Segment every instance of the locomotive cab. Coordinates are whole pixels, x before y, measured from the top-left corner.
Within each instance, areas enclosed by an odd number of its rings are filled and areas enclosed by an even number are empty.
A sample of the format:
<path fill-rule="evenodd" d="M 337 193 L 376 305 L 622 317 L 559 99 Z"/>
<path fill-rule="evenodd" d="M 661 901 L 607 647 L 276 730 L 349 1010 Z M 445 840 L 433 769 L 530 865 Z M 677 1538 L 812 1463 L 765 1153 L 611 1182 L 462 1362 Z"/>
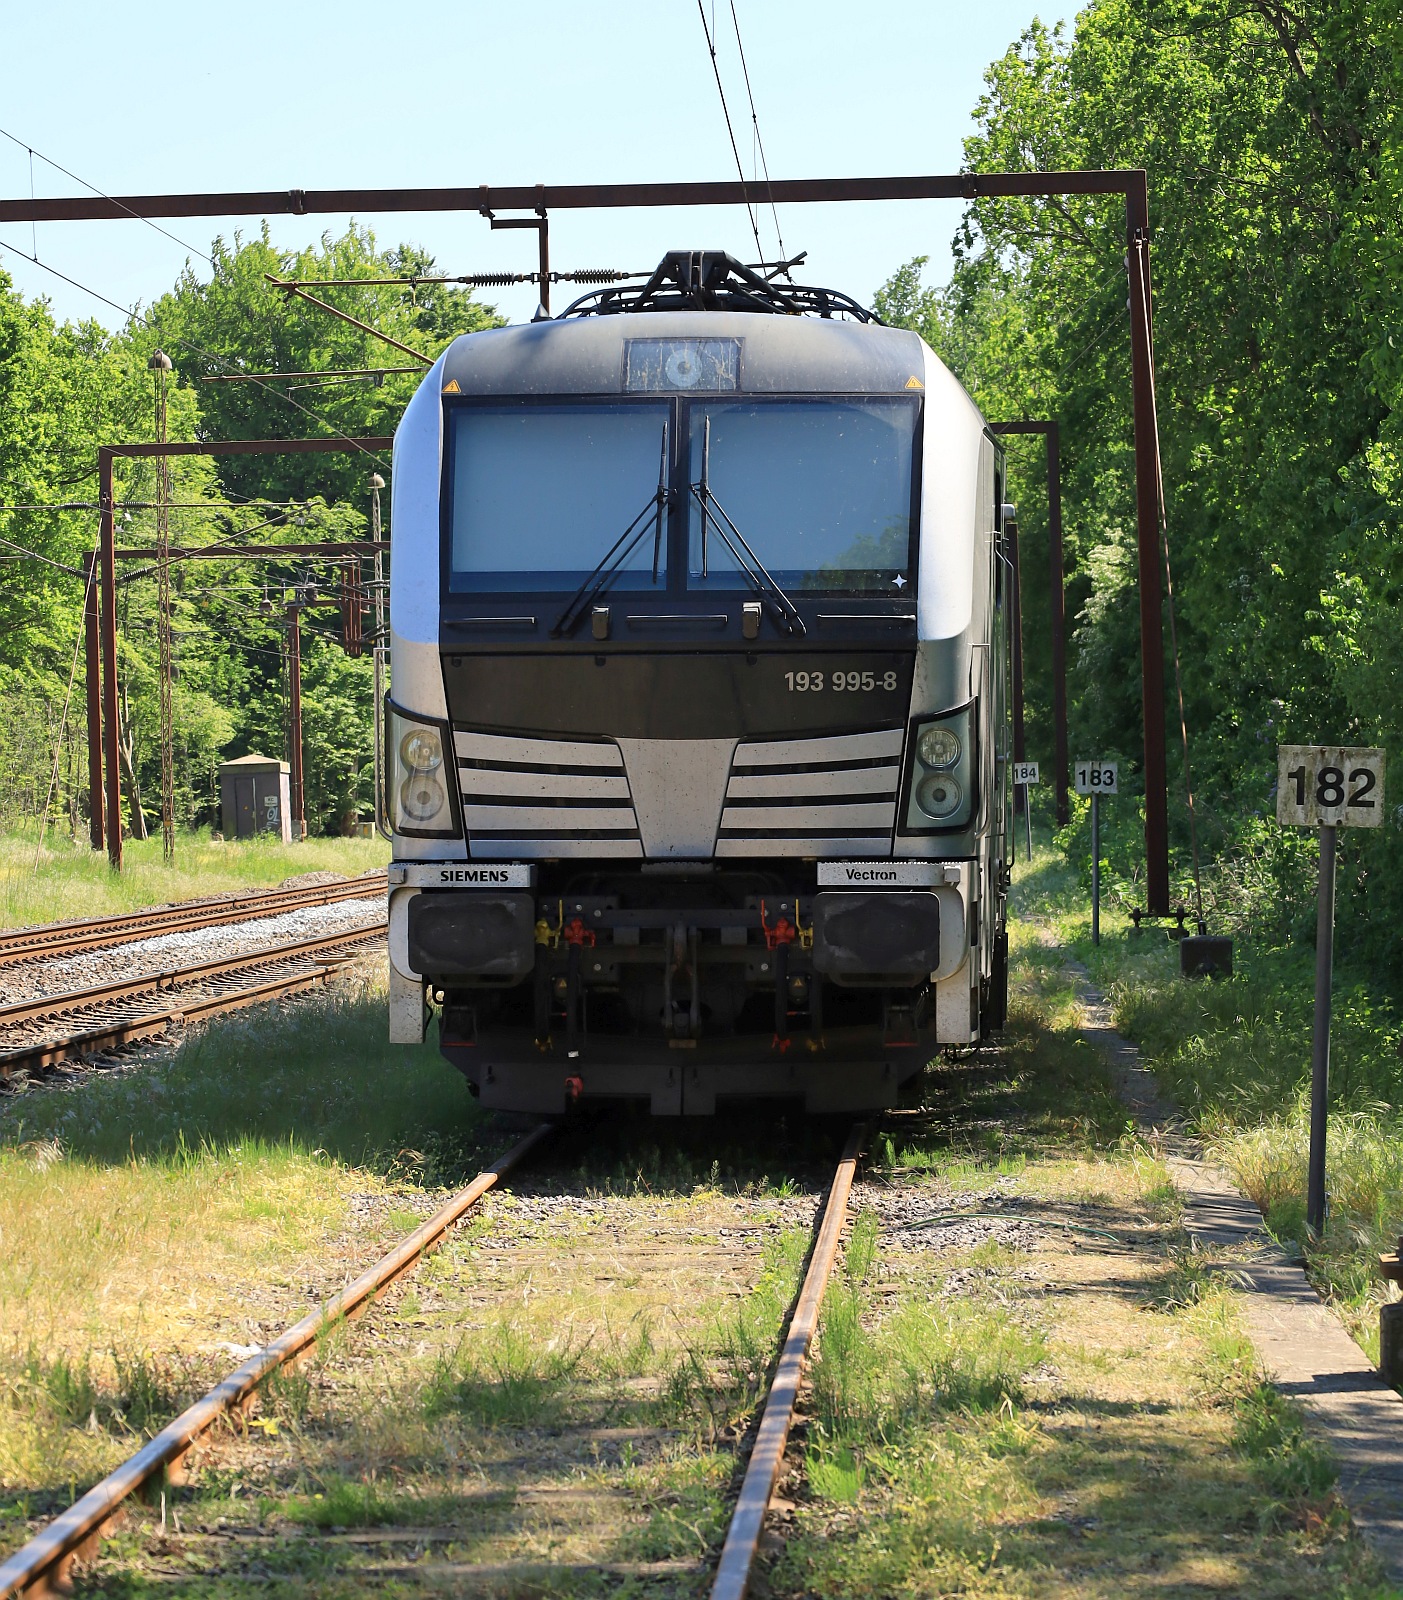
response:
<path fill-rule="evenodd" d="M 1008 822 L 1008 658 L 997 445 L 966 394 L 916 334 L 886 327 L 841 295 L 777 284 L 717 252 L 669 256 L 643 289 L 603 291 L 550 320 L 463 336 L 439 359 L 406 411 L 395 441 L 386 807 L 395 842 L 390 877 L 391 1038 L 417 1041 L 436 1006 L 441 1048 L 487 1105 L 552 1114 L 579 1100 L 640 1099 L 659 1113 L 713 1113 L 719 1101 L 790 1097 L 814 1112 L 890 1106 L 939 1045 L 967 1045 L 1001 1020 Z"/>

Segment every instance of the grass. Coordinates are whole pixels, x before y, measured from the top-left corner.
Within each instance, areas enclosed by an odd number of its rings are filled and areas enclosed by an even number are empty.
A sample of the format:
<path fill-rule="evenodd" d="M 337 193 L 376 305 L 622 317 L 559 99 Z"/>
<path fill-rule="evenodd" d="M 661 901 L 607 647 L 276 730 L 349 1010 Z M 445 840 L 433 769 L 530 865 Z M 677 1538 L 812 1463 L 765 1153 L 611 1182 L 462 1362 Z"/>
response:
<path fill-rule="evenodd" d="M 122 873 L 111 871 L 105 853 L 92 851 L 85 839 L 76 842 L 50 832 L 41 850 L 34 835 L 11 833 L 0 838 L 0 928 L 119 913 L 169 902 L 256 887 L 272 887 L 289 877 L 312 871 L 335 871 L 351 877 L 386 865 L 390 847 L 381 839 L 315 838 L 287 846 L 271 838 L 213 843 L 207 830 L 179 832 L 173 862 L 164 863 L 160 836 L 144 841 L 124 841 Z"/>
<path fill-rule="evenodd" d="M 1026 921 L 1015 932 L 1015 983 L 1009 1040 L 1002 1062 L 935 1074 L 931 1117 L 878 1140 L 876 1179 L 925 1200 L 932 1214 L 981 1215 L 996 1187 L 1000 1215 L 1039 1221 L 1040 1242 L 1014 1249 L 991 1240 L 941 1250 L 936 1229 L 878 1234 L 869 1214 L 855 1222 L 844 1273 L 829 1287 L 814 1366 L 802 1481 L 784 1491 L 798 1502 L 782 1553 L 763 1575 L 768 1595 L 1049 1597 L 1219 1593 L 1248 1597 L 1323 1595 L 1359 1600 L 1391 1594 L 1337 1502 L 1332 1462 L 1307 1436 L 1299 1411 L 1264 1384 L 1241 1326 L 1232 1281 L 1193 1253 L 1182 1233 L 1178 1200 L 1153 1149 L 1124 1126 L 1102 1060 L 1082 1045 L 1057 956 Z M 998 1141 L 978 1137 L 998 1113 Z"/>
<path fill-rule="evenodd" d="M 316 1555 L 319 1593 L 358 1595 L 381 1581 L 362 1569 L 403 1547 L 310 1546 L 303 1533 L 433 1528 L 436 1553 L 455 1561 L 515 1564 L 524 1573 L 522 1591 L 503 1579 L 501 1593 L 595 1594 L 595 1581 L 555 1570 L 573 1563 L 703 1561 L 724 1535 L 736 1437 L 752 1412 L 800 1274 L 809 1230 L 784 1224 L 781 1198 L 756 1200 L 701 1191 L 614 1202 L 582 1217 L 574 1200 L 543 1217 L 528 1199 L 501 1194 L 417 1273 L 411 1292 L 383 1305 L 336 1347 L 320 1350 L 301 1370 L 301 1390 L 266 1393 L 258 1430 L 247 1440 L 227 1435 L 192 1489 L 178 1491 L 172 1502 L 187 1529 L 226 1526 L 212 1559 L 225 1571 L 211 1574 L 209 1544 L 154 1551 L 144 1539 L 110 1545 L 97 1581 L 102 1592 L 138 1592 L 154 1556 L 165 1593 L 218 1594 L 254 1561 L 263 1582 L 294 1582 Z M 706 1248 L 739 1221 L 769 1231 L 743 1256 L 741 1293 L 715 1281 Z M 633 1250 L 656 1263 L 652 1273 L 619 1275 L 620 1253 Z M 246 1550 L 237 1540 L 243 1529 L 260 1536 Z M 611 1579 L 607 1593 L 638 1592 Z M 690 1578 L 674 1594 L 699 1592 Z"/>
<path fill-rule="evenodd" d="M 1351 1600 L 1388 1594 L 1334 1497 L 1332 1464 L 1312 1446 L 1296 1411 L 1262 1386 L 1227 1280 L 1186 1248 L 1177 1199 L 1153 1147 L 1130 1129 L 1102 1059 L 1079 1038 L 1075 992 L 1029 918 L 1015 928 L 1016 984 L 1005 1046 L 931 1067 L 926 1105 L 879 1128 L 862 1204 L 822 1316 L 784 1548 L 757 1585 L 773 1596 L 1019 1596 L 1229 1593 L 1255 1600 L 1306 1593 Z M 95 1592 L 224 1595 L 261 1587 L 338 1595 L 429 1592 L 402 1546 L 315 1543 L 307 1533 L 394 1525 L 434 1532 L 434 1558 L 529 1565 L 517 1593 L 703 1595 L 724 1532 L 738 1445 L 752 1419 L 803 1264 L 807 1200 L 833 1139 L 811 1127 L 645 1129 L 622 1120 L 567 1130 L 538 1186 L 496 1195 L 399 1289 L 266 1390 L 252 1430 L 222 1432 L 171 1512 L 214 1538 L 158 1544 L 153 1510 L 106 1548 Z M 23 1096 L 0 1121 L 0 1209 L 13 1172 L 28 1189 L 0 1225 L 31 1230 L 16 1262 L 37 1282 L 45 1236 L 74 1258 L 71 1303 L 49 1306 L 61 1340 L 25 1339 L 24 1274 L 17 1275 L 9 1398 L 0 1393 L 0 1440 L 25 1432 L 15 1467 L 0 1468 L 0 1548 L 19 1542 L 21 1520 L 130 1447 L 199 1376 L 160 1353 L 248 1333 L 346 1276 L 411 1209 L 397 1192 L 457 1176 L 491 1132 L 434 1052 L 383 1045 L 383 996 L 376 982 L 289 1008 L 278 1023 L 228 1018 L 143 1075 L 92 1076 L 76 1092 Z M 876 1210 L 887 1191 L 916 1201 L 919 1215 L 995 1211 L 1035 1231 L 952 1245 L 941 1228 L 883 1232 Z M 568 1574 L 569 1565 L 665 1560 L 700 1564 L 663 1586 Z M 348 1226 L 350 1196 L 374 1196 L 378 1221 Z M 120 1291 L 132 1313 L 119 1339 L 105 1320 Z"/>
<path fill-rule="evenodd" d="M 292 1003 L 253 1007 L 191 1031 L 173 1053 L 152 1052 L 137 1071 L 94 1073 L 68 1088 L 36 1087 L 0 1103 L 0 1152 L 26 1150 L 30 1164 L 56 1182 L 64 1165 L 126 1172 L 135 1160 L 167 1174 L 171 1203 L 184 1208 L 184 1178 L 208 1160 L 221 1161 L 257 1149 L 286 1149 L 298 1158 L 434 1183 L 452 1181 L 477 1153 L 482 1119 L 459 1077 L 443 1061 L 432 1038 L 420 1046 L 391 1045 L 386 1038 L 386 970 L 383 957 L 358 963 L 351 974 Z"/>
<path fill-rule="evenodd" d="M 1261 1211 L 1271 1233 L 1306 1260 L 1311 1279 L 1371 1360 L 1378 1356 L 1377 1306 L 1395 1292 L 1377 1275 L 1377 1255 L 1394 1249 L 1403 1226 L 1403 1040 L 1403 1021 L 1369 983 L 1345 971 L 1336 977 L 1331 1047 L 1331 1102 L 1327 1149 L 1328 1221 L 1322 1238 L 1312 1237 L 1305 1221 L 1314 971 L 1311 950 L 1265 947 L 1248 934 L 1235 940 L 1235 975 L 1227 980 L 1187 982 L 1179 976 L 1176 946 L 1161 932 L 1137 932 L 1115 907 L 1103 915 L 1101 947 L 1089 943 L 1089 913 L 1081 886 L 1054 851 L 1042 850 L 1034 861 L 1041 928 L 1057 946 L 1070 947 L 1089 967 L 1110 1000 L 1117 1029 L 1136 1042 L 1164 1091 L 1182 1108 L 1189 1129 Z"/>
<path fill-rule="evenodd" d="M 230 1349 L 263 1342 L 420 1218 L 393 1198 L 395 1191 L 450 1184 L 477 1168 L 482 1142 L 503 1145 L 433 1046 L 392 1046 L 385 1040 L 383 967 L 366 961 L 358 976 L 283 1005 L 239 1012 L 191 1033 L 174 1053 L 154 1052 L 136 1070 L 92 1074 L 65 1088 L 31 1088 L 0 1103 L 0 1357 L 9 1379 L 0 1384 L 0 1485 L 38 1491 L 112 1463 L 141 1432 L 170 1416 L 177 1401 L 239 1363 Z M 361 1222 L 353 1221 L 350 1200 L 385 1196 Z M 198 1356 L 188 1375 L 176 1351 Z"/>

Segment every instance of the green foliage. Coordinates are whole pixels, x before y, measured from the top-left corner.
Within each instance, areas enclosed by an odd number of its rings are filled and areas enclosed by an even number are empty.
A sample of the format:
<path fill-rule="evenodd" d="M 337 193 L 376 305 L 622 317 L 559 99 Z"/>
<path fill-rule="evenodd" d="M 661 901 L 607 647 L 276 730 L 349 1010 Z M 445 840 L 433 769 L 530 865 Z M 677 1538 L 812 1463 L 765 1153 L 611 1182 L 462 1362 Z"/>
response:
<path fill-rule="evenodd" d="M 1034 22 L 990 69 L 964 156 L 971 171 L 1145 167 L 1150 180 L 1158 415 L 1186 706 L 1206 854 L 1251 861 L 1279 881 L 1256 819 L 1272 807 L 1276 743 L 1301 740 L 1399 745 L 1403 727 L 1403 647 L 1400 642 L 1403 346 L 1398 317 L 1403 189 L 1403 27 L 1388 0 L 1313 0 L 1288 8 L 1269 0 L 1093 0 L 1078 15 L 1074 37 Z M 1055 417 L 1062 427 L 1073 751 L 1118 756 L 1133 789 L 1141 748 L 1139 642 L 1123 205 L 1119 197 L 1066 196 L 975 201 L 957 237 L 957 270 L 948 289 L 923 289 L 918 257 L 895 274 L 877 299 L 887 319 L 921 330 L 992 418 Z M 1394 969 L 1403 953 L 1403 881 L 1391 815 L 1385 830 L 1349 842 L 1342 932 L 1358 950 Z M 1024 573 L 1047 570 L 1042 443 L 1010 439 L 1010 495 L 1020 503 Z M 1024 604 L 1030 757 L 1051 760 L 1050 651 L 1040 588 Z M 1171 769 L 1175 845 L 1188 844 L 1180 775 Z M 1298 931 L 1288 914 L 1276 934 Z"/>
<path fill-rule="evenodd" d="M 44 302 L 27 303 L 0 278 L 0 827 L 43 814 L 47 825 L 80 835 L 86 810 L 85 665 L 81 650 L 84 560 L 96 541 L 96 447 L 155 437 L 155 391 L 147 363 L 159 344 L 175 363 L 167 388 L 167 429 L 170 440 L 390 435 L 425 370 L 413 357 L 269 284 L 266 277 L 361 279 L 433 276 L 436 263 L 412 245 L 380 250 L 371 232 L 355 227 L 301 251 L 277 251 L 265 226 L 255 240 L 215 241 L 209 282 L 186 269 L 176 286 L 115 335 L 94 324 L 57 325 Z M 217 766 L 222 759 L 255 752 L 283 758 L 287 754 L 286 602 L 294 586 L 319 581 L 326 606 L 304 613 L 304 757 L 308 827 L 331 833 L 370 813 L 373 715 L 370 662 L 341 653 L 335 601 L 339 570 L 309 559 L 251 562 L 178 559 L 171 566 L 177 823 L 219 825 Z M 171 546 L 195 551 L 219 543 L 318 543 L 367 538 L 370 471 L 388 476 L 388 453 L 174 459 L 170 466 Z M 133 831 L 159 828 L 160 778 L 158 610 L 152 563 L 122 561 L 118 588 L 120 724 L 136 776 L 124 781 L 124 816 Z M 461 288 L 439 284 L 369 285 L 318 291 L 320 298 L 433 358 L 458 334 L 496 324 L 496 315 Z M 151 459 L 115 463 L 119 547 L 155 549 L 158 469 Z M 230 372 L 309 372 L 386 367 L 413 369 L 385 377 L 254 383 L 203 381 Z"/>
<path fill-rule="evenodd" d="M 1299 1508 L 1302 1503 L 1322 1501 L 1334 1488 L 1337 1474 L 1331 1455 L 1308 1435 L 1299 1407 L 1267 1383 L 1259 1383 L 1240 1398 L 1236 1406 L 1235 1443 L 1267 1490 L 1285 1504 L 1281 1509 Z"/>
<path fill-rule="evenodd" d="M 586 1352 L 569 1333 L 542 1346 L 535 1331 L 510 1324 L 495 1329 L 490 1342 L 464 1339 L 454 1350 L 441 1356 L 426 1386 L 422 1404 L 430 1418 L 453 1410 L 484 1426 L 516 1429 L 558 1426 L 565 1415 L 566 1391 Z"/>
<path fill-rule="evenodd" d="M 372 231 L 353 226 L 340 238 L 324 235 L 320 250 L 278 251 L 265 223 L 257 239 L 213 242 L 213 276 L 205 283 L 188 267 L 173 291 L 157 300 L 145 315 L 163 339 L 183 381 L 199 385 L 202 422 L 214 437 L 259 438 L 338 433 L 353 437 L 391 434 L 423 374 L 416 359 L 295 296 L 277 291 L 266 279 L 359 279 L 432 276 L 438 270 L 432 258 L 410 245 L 380 251 Z M 498 324 L 499 319 L 461 287 L 426 285 L 314 289 L 308 292 L 423 355 L 434 359 L 455 336 Z M 331 457 L 234 457 L 220 462 L 220 479 L 231 496 L 362 501 L 370 462 L 355 452 Z M 405 366 L 414 370 L 389 377 L 328 380 L 311 387 L 199 381 L 230 371 L 230 366 L 247 373 L 344 371 Z"/>

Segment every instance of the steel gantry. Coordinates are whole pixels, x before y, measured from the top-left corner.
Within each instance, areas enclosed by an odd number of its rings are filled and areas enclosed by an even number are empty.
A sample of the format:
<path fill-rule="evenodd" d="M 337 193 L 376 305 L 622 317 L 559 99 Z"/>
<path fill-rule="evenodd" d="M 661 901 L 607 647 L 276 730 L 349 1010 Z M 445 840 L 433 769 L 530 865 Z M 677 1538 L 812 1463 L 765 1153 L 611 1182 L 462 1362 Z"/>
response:
<path fill-rule="evenodd" d="M 1166 732 L 1160 533 L 1162 513 L 1153 361 L 1148 182 L 1144 169 L 949 174 L 776 180 L 765 183 L 766 200 L 785 205 L 952 199 L 964 200 L 1090 195 L 1122 196 L 1125 207 L 1141 637 L 1147 911 L 1152 915 L 1169 915 Z M 284 190 L 166 195 L 86 196 L 0 200 L 0 223 L 207 217 L 418 212 L 526 212 L 539 219 L 543 251 L 549 211 L 743 205 L 755 185 L 728 179 L 715 182 L 437 187 L 433 188 Z M 309 448 L 340 448 L 334 441 L 303 441 Z"/>
<path fill-rule="evenodd" d="M 111 865 L 120 870 L 122 857 L 119 751 L 119 690 L 117 670 L 116 563 L 119 555 L 129 559 L 151 559 L 155 550 L 116 550 L 114 464 L 118 458 L 328 453 L 358 452 L 368 454 L 392 448 L 392 437 L 285 439 L 212 442 L 130 443 L 98 447 L 99 509 L 98 583 L 94 586 L 89 575 L 84 613 L 86 637 L 90 835 L 94 848 L 101 848 L 105 838 Z M 381 553 L 380 540 L 288 546 L 225 546 L 210 552 L 169 551 L 171 557 L 269 559 L 300 553 L 332 558 L 348 554 Z M 300 748 L 294 757 L 300 781 Z"/>

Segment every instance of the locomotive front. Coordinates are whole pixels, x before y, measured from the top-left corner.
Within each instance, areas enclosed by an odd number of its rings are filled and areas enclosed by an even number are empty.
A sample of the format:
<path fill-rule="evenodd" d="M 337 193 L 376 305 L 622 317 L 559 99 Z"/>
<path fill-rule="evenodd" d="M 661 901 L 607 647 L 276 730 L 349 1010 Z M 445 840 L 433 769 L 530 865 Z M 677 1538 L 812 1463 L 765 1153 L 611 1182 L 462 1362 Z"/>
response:
<path fill-rule="evenodd" d="M 395 841 L 390 877 L 391 1038 L 417 1042 L 436 1006 L 442 1049 L 488 1106 L 552 1114 L 579 1100 L 642 1099 L 657 1113 L 713 1113 L 718 1101 L 757 1096 L 797 1099 L 811 1112 L 890 1106 L 939 1043 L 967 1043 L 999 1017 L 1006 824 L 1007 651 L 1001 598 L 996 447 L 967 396 L 915 334 L 833 314 L 836 299 L 796 303 L 722 255 L 669 257 L 647 291 L 599 296 L 579 314 L 461 337 L 438 362 L 406 411 L 395 441 L 386 806 Z"/>

